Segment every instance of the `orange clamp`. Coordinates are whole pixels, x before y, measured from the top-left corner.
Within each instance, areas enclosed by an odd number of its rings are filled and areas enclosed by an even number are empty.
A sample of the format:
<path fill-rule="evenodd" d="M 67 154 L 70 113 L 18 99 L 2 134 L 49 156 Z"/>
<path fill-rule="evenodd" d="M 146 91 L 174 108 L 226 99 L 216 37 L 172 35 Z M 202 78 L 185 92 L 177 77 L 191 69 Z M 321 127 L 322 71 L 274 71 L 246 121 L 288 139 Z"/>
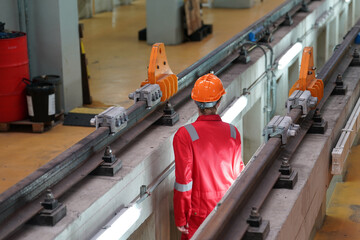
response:
<path fill-rule="evenodd" d="M 321 100 L 323 96 L 324 86 L 323 81 L 320 79 L 316 79 L 315 74 L 315 69 L 313 61 L 313 47 L 305 47 L 303 51 L 300 73 L 298 81 L 293 85 L 289 92 L 289 97 L 295 90 L 299 90 L 303 91 L 308 90 L 311 92 L 312 97 L 317 97 L 318 101 L 317 100 L 318 104 Z"/>
<path fill-rule="evenodd" d="M 178 78 L 171 70 L 168 63 L 165 51 L 165 47 L 163 43 L 155 43 L 152 48 L 148 70 L 148 78 L 140 84 L 143 86 L 146 84 L 159 84 L 160 88 L 162 92 L 162 96 L 161 101 L 164 102 L 172 96 L 178 91 Z"/>

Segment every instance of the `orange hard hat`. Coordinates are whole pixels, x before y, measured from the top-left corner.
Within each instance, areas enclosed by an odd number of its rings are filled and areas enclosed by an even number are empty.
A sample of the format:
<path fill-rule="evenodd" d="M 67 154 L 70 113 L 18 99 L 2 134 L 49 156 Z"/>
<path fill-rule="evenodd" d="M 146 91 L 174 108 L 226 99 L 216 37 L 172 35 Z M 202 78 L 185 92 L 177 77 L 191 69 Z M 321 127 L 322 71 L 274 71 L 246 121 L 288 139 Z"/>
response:
<path fill-rule="evenodd" d="M 218 77 L 211 73 L 204 75 L 197 80 L 192 90 L 191 97 L 194 100 L 198 102 L 215 102 L 217 101 L 226 93 L 221 81 Z"/>

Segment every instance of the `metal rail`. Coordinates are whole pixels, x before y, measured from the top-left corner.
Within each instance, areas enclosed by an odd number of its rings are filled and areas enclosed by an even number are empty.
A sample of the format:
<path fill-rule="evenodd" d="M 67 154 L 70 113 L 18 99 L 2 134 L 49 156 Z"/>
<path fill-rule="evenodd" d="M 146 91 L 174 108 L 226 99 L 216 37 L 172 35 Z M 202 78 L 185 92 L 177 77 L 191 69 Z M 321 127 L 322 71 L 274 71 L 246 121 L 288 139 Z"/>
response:
<path fill-rule="evenodd" d="M 0 195 L 0 239 L 10 236 L 20 226 L 42 209 L 39 203 L 44 198 L 44 191 L 51 186 L 54 196 L 57 198 L 82 179 L 103 162 L 101 156 L 100 150 L 111 143 L 114 145 L 113 151 L 118 154 L 126 145 L 130 143 L 145 130 L 162 117 L 164 105 L 159 104 L 150 109 L 146 108 L 146 102 L 139 102 L 128 108 L 127 112 L 129 119 L 127 127 L 114 135 L 110 135 L 108 128 L 99 128 L 91 134 L 15 185 Z M 284 21 L 285 14 L 300 6 L 304 0 L 290 0 L 285 3 L 243 31 L 236 35 L 231 39 L 197 62 L 179 74 L 179 92 L 174 96 L 170 100 L 175 107 L 181 105 L 190 95 L 190 84 L 198 77 L 209 71 L 226 58 L 237 51 L 244 41 L 246 41 L 249 33 L 260 26 L 269 27 L 272 23 Z"/>
<path fill-rule="evenodd" d="M 301 129 L 297 136 L 291 139 L 282 151 L 279 152 L 281 144 L 279 138 L 271 138 L 261 150 L 254 160 L 250 162 L 246 170 L 235 183 L 222 204 L 202 229 L 195 239 L 241 239 L 250 225 L 246 221 L 250 213 L 252 207 L 259 209 L 276 182 L 279 176 L 278 168 L 280 167 L 281 159 L 285 158 L 289 159 L 293 154 L 303 139 L 311 125 L 315 110 L 312 110 L 304 119 L 300 119 L 301 113 L 298 109 L 294 109 L 288 114 L 292 119 L 294 123 L 300 121 Z M 322 79 L 325 85 L 324 96 L 316 108 L 321 109 L 335 87 L 336 76 L 345 72 L 349 65 L 352 59 L 352 55 L 350 54 L 351 46 L 355 38 L 360 31 L 360 20 L 350 31 L 338 49 L 337 49 L 318 74 L 318 78 Z"/>

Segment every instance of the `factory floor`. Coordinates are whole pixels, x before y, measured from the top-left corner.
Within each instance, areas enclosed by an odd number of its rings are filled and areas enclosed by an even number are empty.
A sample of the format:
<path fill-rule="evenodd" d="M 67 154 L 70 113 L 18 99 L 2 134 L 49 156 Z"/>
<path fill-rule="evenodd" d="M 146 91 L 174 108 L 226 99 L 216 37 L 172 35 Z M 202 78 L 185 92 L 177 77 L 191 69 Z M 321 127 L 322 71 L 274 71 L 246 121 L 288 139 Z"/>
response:
<path fill-rule="evenodd" d="M 146 9 L 145 0 L 134 0 L 131 5 L 117 7 L 114 11 L 96 14 L 93 18 L 80 20 L 84 25 L 84 45 L 88 62 L 88 68 L 90 75 L 90 88 L 93 104 L 86 107 L 95 107 L 113 105 L 119 105 L 127 108 L 133 103 L 128 98 L 128 94 L 138 88 L 141 82 L 147 78 L 147 67 L 150 56 L 151 46 L 144 41 L 138 41 L 138 31 L 146 27 Z M 65 150 L 92 132 L 95 128 L 83 127 L 65 126 L 58 124 L 49 131 L 40 134 L 22 130 L 0 133 L 0 194 L 4 191 Z M 205 24 L 213 24 L 213 32 L 200 42 L 188 42 L 175 46 L 166 46 L 166 52 L 170 66 L 176 75 L 251 24 L 282 4 L 286 0 L 258 0 L 252 9 L 225 9 L 203 8 L 203 20 Z"/>
<path fill-rule="evenodd" d="M 88 61 L 88 68 L 91 76 L 89 84 L 93 103 L 90 107 L 109 105 L 118 105 L 128 108 L 132 103 L 128 98 L 128 94 L 138 88 L 141 81 L 147 79 L 147 66 L 150 56 L 151 46 L 142 41 L 138 41 L 138 31 L 146 27 L 145 0 L 136 0 L 130 5 L 117 7 L 114 11 L 97 14 L 92 18 L 81 20 L 84 25 L 84 44 Z M 0 133 L 0 193 L 1 193 L 68 148 L 92 132 L 95 128 L 65 126 L 58 124 L 49 131 L 39 134 L 32 133 L 28 131 L 13 131 Z M 213 24 L 213 33 L 199 42 L 187 42 L 177 46 L 166 46 L 166 50 L 169 64 L 175 74 L 179 73 L 245 28 L 280 5 L 286 0 L 263 0 L 263 2 L 258 1 L 252 9 L 213 9 L 203 8 L 203 19 L 205 24 Z M 323 228 L 316 235 L 315 240 L 330 239 L 360 239 L 360 176 L 356 173 L 360 172 L 360 146 L 356 146 L 352 150 L 349 160 L 349 172 L 345 182 L 337 184 L 327 214 Z"/>

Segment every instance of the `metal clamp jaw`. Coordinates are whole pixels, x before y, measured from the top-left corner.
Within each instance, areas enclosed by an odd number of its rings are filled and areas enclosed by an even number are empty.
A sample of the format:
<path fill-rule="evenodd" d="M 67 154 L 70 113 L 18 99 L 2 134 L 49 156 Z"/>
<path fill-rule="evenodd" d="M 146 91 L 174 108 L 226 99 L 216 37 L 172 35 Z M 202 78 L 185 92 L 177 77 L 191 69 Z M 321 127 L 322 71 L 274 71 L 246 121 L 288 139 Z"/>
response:
<path fill-rule="evenodd" d="M 287 143 L 287 138 L 290 136 L 295 136 L 300 127 L 298 124 L 293 124 L 292 121 L 291 117 L 287 116 L 280 116 L 278 115 L 273 117 L 264 130 L 264 133 L 267 138 L 268 139 L 274 137 L 280 137 L 282 141 L 282 145 Z"/>
<path fill-rule="evenodd" d="M 144 101 L 147 103 L 147 107 L 152 107 L 159 103 L 161 99 L 162 95 L 162 93 L 158 84 L 145 84 L 145 85 L 138 89 L 134 92 L 129 94 L 129 98 L 134 100 L 135 103 L 139 101 Z"/>
<path fill-rule="evenodd" d="M 303 91 L 299 90 L 295 90 L 288 99 L 286 103 L 287 110 L 288 114 L 291 110 L 292 109 L 301 107 L 300 108 L 302 109 L 302 113 L 303 115 L 307 115 L 310 110 L 316 106 L 318 100 L 317 97 L 313 97 L 311 96 L 311 92 L 307 90 Z"/>
<path fill-rule="evenodd" d="M 110 128 L 110 132 L 113 133 L 119 132 L 119 131 L 127 126 L 128 117 L 125 108 L 121 107 L 111 107 L 99 114 L 90 120 L 91 125 L 93 125 L 97 127 L 95 128 L 104 127 L 108 127 Z"/>

